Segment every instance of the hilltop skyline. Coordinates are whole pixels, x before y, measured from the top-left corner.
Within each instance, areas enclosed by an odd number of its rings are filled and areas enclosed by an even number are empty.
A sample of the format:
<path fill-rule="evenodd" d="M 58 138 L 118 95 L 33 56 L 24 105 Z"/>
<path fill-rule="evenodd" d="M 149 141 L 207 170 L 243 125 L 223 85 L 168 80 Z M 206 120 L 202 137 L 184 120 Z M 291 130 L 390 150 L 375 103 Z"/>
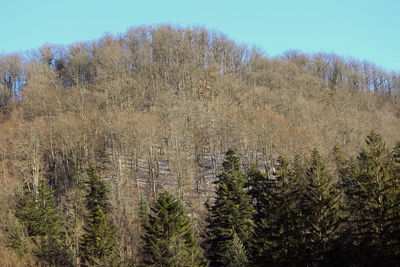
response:
<path fill-rule="evenodd" d="M 396 13 L 400 10 L 400 3 L 394 0 L 380 1 L 321 1 L 311 0 L 299 2 L 295 1 L 284 1 L 277 3 L 273 1 L 248 1 L 244 4 L 238 1 L 204 1 L 192 3 L 185 1 L 153 1 L 147 3 L 123 0 L 111 1 L 102 0 L 98 1 L 88 0 L 80 3 L 76 0 L 57 3 L 47 0 L 34 1 L 16 0 L 2 3 L 2 9 L 7 11 L 0 18 L 0 42 L 0 53 L 20 52 L 38 48 L 45 44 L 58 44 L 67 45 L 77 42 L 97 39 L 106 33 L 118 34 L 123 33 L 129 28 L 141 25 L 152 25 L 169 24 L 182 27 L 199 26 L 222 32 L 240 44 L 259 47 L 269 56 L 277 56 L 288 50 L 299 50 L 306 53 L 334 53 L 341 56 L 370 61 L 388 71 L 400 71 L 400 55 L 397 51 L 397 44 L 400 39 L 395 32 L 400 26 Z"/>

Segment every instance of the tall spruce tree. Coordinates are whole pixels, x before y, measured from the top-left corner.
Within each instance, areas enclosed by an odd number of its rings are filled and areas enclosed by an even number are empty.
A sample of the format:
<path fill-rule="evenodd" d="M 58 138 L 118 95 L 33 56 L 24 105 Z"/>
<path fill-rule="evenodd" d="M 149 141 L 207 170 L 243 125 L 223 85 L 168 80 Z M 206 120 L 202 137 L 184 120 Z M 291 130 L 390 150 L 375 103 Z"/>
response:
<path fill-rule="evenodd" d="M 304 252 L 301 256 L 303 264 L 313 266 L 328 265 L 330 260 L 330 254 L 334 252 L 338 240 L 340 236 L 340 223 L 341 219 L 340 210 L 340 205 L 341 197 L 337 181 L 328 170 L 325 162 L 317 150 L 314 149 L 308 164 L 306 175 L 306 181 L 304 195 L 304 200 L 302 204 L 302 211 L 304 218 L 303 241 L 304 239 Z"/>
<path fill-rule="evenodd" d="M 66 266 L 71 265 L 71 258 L 68 250 L 65 244 L 65 231 L 61 214 L 51 189 L 48 185 L 46 179 L 42 179 L 37 190 L 31 190 L 27 187 L 24 188 L 24 191 L 17 204 L 15 214 L 20 223 L 25 227 L 27 235 L 33 243 L 33 253 L 40 258 L 51 264 L 62 265 Z"/>
<path fill-rule="evenodd" d="M 296 156 L 292 166 L 287 159 L 283 157 L 280 157 L 277 163 L 276 170 L 276 178 L 280 186 L 277 195 L 279 205 L 277 210 L 278 220 L 278 234 L 276 238 L 278 241 L 278 245 L 275 249 L 277 256 L 277 263 L 281 266 L 296 266 L 301 265 L 300 257 L 304 247 L 303 243 L 304 217 L 301 206 L 303 201 L 306 186 L 305 177 L 305 170 L 303 160 L 300 156 Z"/>
<path fill-rule="evenodd" d="M 253 222 L 252 217 L 254 210 L 250 202 L 249 196 L 245 190 L 246 182 L 246 176 L 240 170 L 240 162 L 238 157 L 233 150 L 228 150 L 223 165 L 223 171 L 218 176 L 215 202 L 209 209 L 209 213 L 207 230 L 208 244 L 208 255 L 212 266 L 221 266 L 229 264 L 229 258 L 227 254 L 228 249 L 234 237 L 235 232 L 246 248 L 248 247 L 252 236 L 253 228 Z"/>
<path fill-rule="evenodd" d="M 262 216 L 262 209 L 266 196 L 268 196 L 272 186 L 274 186 L 275 182 L 274 180 L 268 179 L 267 175 L 254 165 L 252 165 L 247 172 L 247 176 L 248 184 L 247 182 L 248 193 L 250 196 L 250 200 L 253 205 L 255 209 L 254 216 L 254 221 L 257 222 L 261 219 L 259 216 Z"/>
<path fill-rule="evenodd" d="M 344 185 L 346 210 L 348 215 L 347 228 L 347 237 L 345 245 L 348 252 L 347 259 L 349 264 L 357 264 L 367 266 L 379 266 L 390 265 L 395 257 L 396 251 L 395 244 L 399 241 L 393 241 L 393 229 L 398 229 L 398 224 L 395 225 L 396 218 L 395 211 L 398 207 L 395 200 L 398 187 L 394 179 L 393 164 L 393 157 L 388 150 L 381 136 L 372 131 L 367 137 L 366 142 L 367 146 L 360 153 L 355 164 L 350 170 Z"/>
<path fill-rule="evenodd" d="M 287 266 L 296 265 L 299 254 L 300 247 L 301 217 L 301 211 L 299 207 L 300 196 L 302 192 L 301 190 L 301 182 L 285 157 L 279 157 L 275 166 L 276 171 L 271 179 L 265 180 L 263 190 L 257 190 L 262 192 L 260 199 L 260 214 L 256 216 L 255 245 L 253 260 L 256 265 L 263 266 L 267 265 L 278 266 Z"/>
<path fill-rule="evenodd" d="M 275 179 L 270 179 L 255 166 L 251 166 L 247 173 L 248 179 L 249 191 L 255 211 L 253 217 L 255 227 L 254 232 L 254 236 L 252 237 L 250 249 L 252 256 L 253 263 L 258 263 L 262 262 L 267 263 L 271 262 L 272 255 L 272 251 L 271 247 L 275 245 L 273 236 L 276 234 L 276 211 L 278 203 L 276 198 L 277 188 L 278 185 Z"/>
<path fill-rule="evenodd" d="M 144 248 L 143 248 L 145 260 L 144 261 L 145 265 L 150 266 L 170 267 L 175 266 L 206 266 L 207 264 L 202 250 L 196 237 L 191 220 L 188 215 L 181 201 L 174 198 L 168 191 L 160 194 L 150 213 L 145 212 L 141 215 L 142 225 L 146 231 L 143 236 Z"/>
<path fill-rule="evenodd" d="M 89 167 L 87 172 L 88 176 L 86 200 L 87 215 L 84 228 L 85 232 L 82 239 L 81 246 L 81 260 L 83 265 L 109 266 L 113 266 L 117 265 L 115 228 L 109 216 L 111 211 L 111 207 L 108 201 L 108 189 L 105 183 L 101 178 L 96 168 L 92 166 Z"/>

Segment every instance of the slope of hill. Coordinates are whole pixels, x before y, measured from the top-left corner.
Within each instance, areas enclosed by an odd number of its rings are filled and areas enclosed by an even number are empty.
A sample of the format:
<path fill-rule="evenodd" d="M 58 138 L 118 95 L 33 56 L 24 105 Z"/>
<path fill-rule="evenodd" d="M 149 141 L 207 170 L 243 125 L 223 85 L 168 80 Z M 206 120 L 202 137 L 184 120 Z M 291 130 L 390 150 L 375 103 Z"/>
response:
<path fill-rule="evenodd" d="M 236 44 L 224 35 L 201 28 L 186 29 L 162 26 L 133 28 L 118 36 L 105 36 L 99 40 L 62 46 L 46 45 L 26 55 L 5 55 L 0 58 L 0 156 L 1 198 L 0 223 L 3 230 L 14 219 L 8 208 L 13 205 L 14 195 L 25 183 L 37 184 L 42 177 L 46 177 L 56 190 L 60 202 L 68 206 L 73 177 L 82 172 L 91 163 L 101 166 L 103 175 L 113 182 L 113 200 L 120 231 L 124 231 L 123 219 L 135 215 L 140 192 L 154 197 L 163 187 L 175 192 L 195 209 L 202 210 L 203 200 L 207 199 L 224 152 L 229 148 L 234 148 L 247 164 L 254 162 L 267 169 L 280 153 L 289 156 L 308 154 L 314 147 L 327 156 L 336 144 L 341 146 L 346 155 L 355 155 L 369 131 L 374 130 L 381 133 L 391 147 L 400 138 L 399 103 L 400 75 L 383 71 L 371 63 L 342 58 L 331 54 L 309 55 L 291 51 L 278 58 L 269 58 L 257 49 Z M 4 233 L 0 238 L 6 243 Z"/>

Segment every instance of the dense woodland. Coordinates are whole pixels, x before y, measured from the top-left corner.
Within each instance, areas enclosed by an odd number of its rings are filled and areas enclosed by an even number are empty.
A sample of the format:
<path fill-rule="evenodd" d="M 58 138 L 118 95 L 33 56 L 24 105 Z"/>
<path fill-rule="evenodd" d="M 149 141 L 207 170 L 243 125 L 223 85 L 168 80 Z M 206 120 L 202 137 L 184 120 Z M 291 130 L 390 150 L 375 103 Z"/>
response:
<path fill-rule="evenodd" d="M 279 57 L 268 57 L 262 50 L 235 43 L 224 35 L 201 28 L 178 28 L 167 26 L 133 28 L 121 35 L 106 35 L 98 40 L 72 44 L 68 46 L 50 45 L 22 54 L 0 55 L 0 266 L 342 266 L 396 266 L 400 260 L 400 98 L 400 74 L 384 70 L 371 63 L 329 54 L 306 54 L 291 50 Z"/>

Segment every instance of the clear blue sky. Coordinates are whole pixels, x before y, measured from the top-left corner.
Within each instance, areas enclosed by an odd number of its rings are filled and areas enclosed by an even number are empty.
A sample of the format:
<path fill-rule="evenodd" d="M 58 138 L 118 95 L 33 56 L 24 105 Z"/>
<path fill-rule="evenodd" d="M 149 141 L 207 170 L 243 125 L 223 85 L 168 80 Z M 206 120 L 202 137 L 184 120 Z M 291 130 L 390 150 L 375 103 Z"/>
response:
<path fill-rule="evenodd" d="M 295 49 L 307 52 L 333 52 L 343 56 L 351 56 L 358 59 L 371 61 L 385 69 L 400 71 L 400 0 L 263 0 L 258 1 L 246 0 L 242 1 L 208 0 L 166 0 L 162 1 L 150 0 L 21 0 L 0 0 L 0 53 L 18 52 L 40 47 L 43 43 L 58 44 L 70 44 L 77 41 L 84 41 L 97 39 L 105 33 L 124 33 L 129 27 L 147 24 L 171 24 L 181 26 L 202 26 L 223 32 L 228 36 L 238 42 L 257 46 L 263 49 L 268 56 L 280 55 L 284 50 Z"/>

